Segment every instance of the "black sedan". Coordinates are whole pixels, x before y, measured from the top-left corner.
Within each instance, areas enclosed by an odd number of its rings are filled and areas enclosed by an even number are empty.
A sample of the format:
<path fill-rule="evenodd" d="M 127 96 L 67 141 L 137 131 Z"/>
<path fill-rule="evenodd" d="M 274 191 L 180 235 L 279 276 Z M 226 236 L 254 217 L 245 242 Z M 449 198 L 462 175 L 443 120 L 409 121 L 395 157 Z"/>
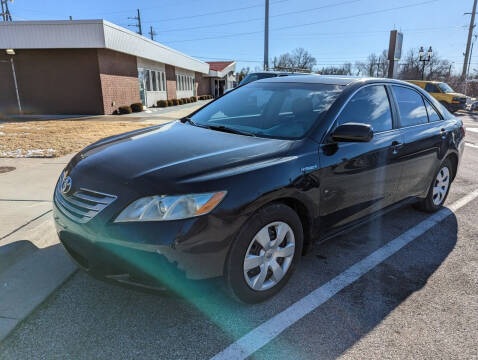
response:
<path fill-rule="evenodd" d="M 364 222 L 381 212 L 407 202 L 414 202 L 420 209 L 430 212 L 438 210 L 445 200 L 457 171 L 464 144 L 465 131 L 462 123 L 425 92 L 413 85 L 396 80 L 317 76 L 302 76 L 265 79 L 237 88 L 186 117 L 170 123 L 103 139 L 85 148 L 70 161 L 58 181 L 54 196 L 54 215 L 59 237 L 68 253 L 83 269 L 100 278 L 154 288 L 165 286 L 175 288 L 179 278 L 190 279 L 222 278 L 230 294 L 244 302 L 260 302 L 277 293 L 288 281 L 301 256 L 314 243 L 320 242 Z"/>

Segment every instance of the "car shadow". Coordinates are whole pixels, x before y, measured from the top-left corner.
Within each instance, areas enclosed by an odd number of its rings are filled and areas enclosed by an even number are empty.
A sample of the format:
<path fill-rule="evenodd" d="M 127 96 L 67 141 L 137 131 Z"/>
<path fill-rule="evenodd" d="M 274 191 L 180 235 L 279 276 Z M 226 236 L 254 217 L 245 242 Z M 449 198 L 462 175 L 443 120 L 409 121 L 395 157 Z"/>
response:
<path fill-rule="evenodd" d="M 0 358 L 41 358 L 68 357 L 78 359 L 103 358 L 150 358 L 153 353 L 156 358 L 177 359 L 208 358 L 214 355 L 242 336 L 338 275 L 429 216 L 410 207 L 404 207 L 370 223 L 313 248 L 302 260 L 288 285 L 275 297 L 263 303 L 252 305 L 238 303 L 225 294 L 218 280 L 198 282 L 190 289 L 187 281 L 176 286 L 177 292 L 143 292 L 98 281 L 80 271 L 37 309 L 28 320 L 10 335 L 0 346 Z M 255 354 L 251 358 L 335 359 L 367 335 L 408 298 L 423 287 L 456 246 L 458 228 L 456 216 L 453 214 L 334 296 Z M 36 345 L 29 354 L 31 342 Z"/>

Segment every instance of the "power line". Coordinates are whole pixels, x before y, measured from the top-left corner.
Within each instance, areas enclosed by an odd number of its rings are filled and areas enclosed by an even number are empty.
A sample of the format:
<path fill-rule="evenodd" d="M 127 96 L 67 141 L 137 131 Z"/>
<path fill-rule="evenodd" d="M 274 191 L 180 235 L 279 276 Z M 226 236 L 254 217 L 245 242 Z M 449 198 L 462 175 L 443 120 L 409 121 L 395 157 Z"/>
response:
<path fill-rule="evenodd" d="M 129 26 L 137 27 L 138 28 L 138 32 L 141 36 L 142 34 L 142 27 L 141 20 L 140 11 L 141 10 L 137 9 L 137 16 L 133 17 L 128 17 L 128 19 L 135 20 L 138 22 L 136 24 L 128 25 Z"/>
<path fill-rule="evenodd" d="M 295 25 L 284 26 L 272 29 L 272 31 L 277 31 L 308 26 L 313 25 L 349 19 L 364 16 L 376 14 L 386 12 L 423 5 L 432 3 L 438 0 L 430 0 L 426 1 L 407 5 L 384 9 L 366 12 L 353 15 L 346 16 L 324 20 Z M 262 33 L 262 29 L 257 31 L 254 31 L 238 33 L 207 37 L 188 39 L 167 41 L 167 43 L 177 43 L 195 41 L 207 40 L 225 38 L 247 35 Z"/>
<path fill-rule="evenodd" d="M 154 36 L 158 34 L 154 31 L 152 26 L 150 26 L 150 32 L 149 32 L 151 40 L 154 40 Z"/>
<path fill-rule="evenodd" d="M 291 15 L 308 12 L 333 7 L 335 7 L 347 4 L 358 2 L 364 0 L 350 0 L 344 1 L 339 3 L 329 4 L 318 7 L 295 11 L 292 11 L 269 16 L 270 18 Z M 255 18 L 244 20 L 237 20 L 229 22 L 223 23 L 215 23 L 214 25 L 215 27 L 219 26 L 223 26 L 236 24 L 241 23 L 246 23 L 256 21 L 262 21 L 265 19 L 262 17 Z M 179 28 L 169 29 L 162 31 L 162 33 L 171 32 L 194 30 L 204 28 L 210 28 L 210 25 L 202 25 L 186 28 Z M 162 22 L 160 21 L 153 21 L 152 23 Z"/>
<path fill-rule="evenodd" d="M 164 20 L 150 21 L 145 20 L 150 23 L 159 22 L 163 23 L 166 22 L 180 20 L 213 15 L 221 14 L 239 11 L 255 8 L 261 8 L 265 5 L 261 4 L 258 4 L 260 5 L 255 5 L 224 10 L 216 11 L 185 16 L 165 19 Z M 276 4 L 286 2 L 291 0 L 278 0 L 270 3 L 272 4 Z"/>
<path fill-rule="evenodd" d="M 13 21 L 8 6 L 8 0 L 0 0 L 1 6 L 1 13 L 3 21 L 8 21 L 12 22 Z"/>

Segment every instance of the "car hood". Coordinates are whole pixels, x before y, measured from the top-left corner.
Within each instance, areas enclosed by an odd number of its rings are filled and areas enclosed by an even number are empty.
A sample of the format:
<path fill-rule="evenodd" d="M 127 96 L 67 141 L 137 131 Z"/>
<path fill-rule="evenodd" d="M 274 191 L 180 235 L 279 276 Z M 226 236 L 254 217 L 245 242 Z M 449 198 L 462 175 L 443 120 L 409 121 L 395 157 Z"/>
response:
<path fill-rule="evenodd" d="M 90 186 L 100 190 L 107 190 L 107 183 L 118 183 L 127 184 L 144 181 L 149 184 L 165 186 L 172 183 L 186 182 L 190 179 L 200 177 L 204 174 L 213 174 L 217 171 L 223 173 L 225 169 L 238 167 L 246 169 L 248 164 L 280 158 L 294 142 L 289 140 L 270 139 L 240 135 L 211 130 L 176 121 L 164 125 L 135 131 L 101 140 L 87 147 L 76 155 L 67 167 L 66 172 L 74 177 L 78 176 L 82 182 L 82 186 Z"/>

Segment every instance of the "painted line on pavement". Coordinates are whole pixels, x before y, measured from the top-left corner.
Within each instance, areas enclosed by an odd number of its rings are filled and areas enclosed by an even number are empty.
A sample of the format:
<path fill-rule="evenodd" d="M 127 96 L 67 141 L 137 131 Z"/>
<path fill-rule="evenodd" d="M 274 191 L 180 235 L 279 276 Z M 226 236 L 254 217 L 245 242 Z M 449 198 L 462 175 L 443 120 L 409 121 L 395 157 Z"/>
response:
<path fill-rule="evenodd" d="M 444 208 L 413 227 L 363 259 L 356 263 L 340 274 L 315 290 L 283 311 L 279 313 L 254 329 L 211 358 L 211 360 L 237 360 L 246 358 L 264 346 L 289 327 L 324 303 L 378 265 L 459 209 L 478 197 L 478 189 L 458 200 L 447 208 Z"/>
<path fill-rule="evenodd" d="M 473 148 L 478 148 L 478 145 L 472 144 L 474 143 L 465 142 L 465 145 Z"/>
<path fill-rule="evenodd" d="M 466 131 L 468 131 L 478 133 L 478 128 L 476 128 L 466 127 Z"/>

